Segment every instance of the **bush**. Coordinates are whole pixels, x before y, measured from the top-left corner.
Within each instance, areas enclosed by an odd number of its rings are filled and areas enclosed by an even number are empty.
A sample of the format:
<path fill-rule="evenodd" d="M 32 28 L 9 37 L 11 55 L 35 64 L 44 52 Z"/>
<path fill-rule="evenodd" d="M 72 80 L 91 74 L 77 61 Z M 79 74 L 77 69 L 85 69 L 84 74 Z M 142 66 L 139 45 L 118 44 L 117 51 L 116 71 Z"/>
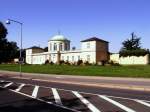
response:
<path fill-rule="evenodd" d="M 53 65 L 55 63 L 52 61 L 48 64 Z"/>
<path fill-rule="evenodd" d="M 45 64 L 49 64 L 49 60 L 47 60 L 46 59 Z"/>
<path fill-rule="evenodd" d="M 70 65 L 70 63 L 68 60 L 66 61 L 65 62 L 66 65 Z"/>
<path fill-rule="evenodd" d="M 105 65 L 107 61 L 105 60 L 102 60 L 101 62 L 103 67 Z"/>
<path fill-rule="evenodd" d="M 83 61 L 82 60 L 78 60 L 77 63 L 77 65 L 79 65 L 83 64 Z"/>
<path fill-rule="evenodd" d="M 66 63 L 65 62 L 64 60 L 60 60 L 59 64 L 61 65 Z"/>
<path fill-rule="evenodd" d="M 121 57 L 134 56 L 145 56 L 145 55 L 150 53 L 149 50 L 141 49 L 137 49 L 139 50 L 124 50 L 119 52 L 119 56 Z"/>
<path fill-rule="evenodd" d="M 85 60 L 84 65 L 90 65 L 90 64 L 87 60 L 86 62 Z"/>

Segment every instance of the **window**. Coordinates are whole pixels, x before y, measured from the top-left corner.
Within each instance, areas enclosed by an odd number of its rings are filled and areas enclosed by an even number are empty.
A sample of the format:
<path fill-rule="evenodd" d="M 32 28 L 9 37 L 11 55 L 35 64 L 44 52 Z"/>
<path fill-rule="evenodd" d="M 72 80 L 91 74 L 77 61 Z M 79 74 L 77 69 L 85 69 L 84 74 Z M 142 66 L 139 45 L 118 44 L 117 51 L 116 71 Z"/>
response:
<path fill-rule="evenodd" d="M 67 60 L 69 61 L 69 56 L 67 56 Z"/>
<path fill-rule="evenodd" d="M 90 48 L 90 43 L 88 41 L 87 46 L 87 48 Z"/>
<path fill-rule="evenodd" d="M 72 61 L 74 61 L 74 56 L 72 56 Z"/>
<path fill-rule="evenodd" d="M 90 62 L 90 55 L 87 55 L 87 61 Z"/>
<path fill-rule="evenodd" d="M 59 48 L 60 51 L 62 51 L 62 43 L 60 43 Z"/>
<path fill-rule="evenodd" d="M 78 60 L 80 60 L 80 56 L 78 56 Z"/>
<path fill-rule="evenodd" d="M 69 44 L 65 43 L 65 50 L 68 50 L 68 45 Z"/>
<path fill-rule="evenodd" d="M 58 50 L 57 49 L 57 46 L 55 42 L 54 44 L 54 51 Z"/>

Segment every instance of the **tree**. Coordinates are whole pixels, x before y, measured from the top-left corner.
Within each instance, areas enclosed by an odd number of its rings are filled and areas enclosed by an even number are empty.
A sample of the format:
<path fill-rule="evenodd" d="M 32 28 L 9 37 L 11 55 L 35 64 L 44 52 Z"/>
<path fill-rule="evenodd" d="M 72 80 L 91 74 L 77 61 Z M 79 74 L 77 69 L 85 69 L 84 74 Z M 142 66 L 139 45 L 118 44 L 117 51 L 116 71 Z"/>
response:
<path fill-rule="evenodd" d="M 5 38 L 8 33 L 7 34 L 7 30 L 1 21 L 0 23 L 0 41 Z"/>
<path fill-rule="evenodd" d="M 141 38 L 136 36 L 134 33 L 135 32 L 131 33 L 131 38 L 126 40 L 123 42 L 122 43 L 123 47 L 121 48 L 120 53 L 119 51 L 120 56 L 125 56 L 123 57 L 130 56 L 143 56 L 147 54 L 149 54 L 149 50 L 141 48 L 141 41 L 140 43 Z"/>
<path fill-rule="evenodd" d="M 0 23 L 0 63 L 1 63 L 3 59 L 4 61 L 6 57 L 5 57 L 7 45 L 8 42 L 6 38 L 7 32 L 7 30 L 1 21 Z"/>
<path fill-rule="evenodd" d="M 5 62 L 9 62 L 16 57 L 18 50 L 18 48 L 17 43 L 12 41 L 13 42 L 9 42 L 6 37 L 8 33 L 7 34 L 7 29 L 5 27 L 2 23 L 1 21 L 0 23 L 0 63 Z"/>
<path fill-rule="evenodd" d="M 141 38 L 136 36 L 134 33 L 135 32 L 131 33 L 131 38 L 126 40 L 122 43 L 123 46 L 121 50 L 136 50 L 141 49 L 141 45 L 140 47 L 141 43 L 141 41 L 140 43 Z"/>

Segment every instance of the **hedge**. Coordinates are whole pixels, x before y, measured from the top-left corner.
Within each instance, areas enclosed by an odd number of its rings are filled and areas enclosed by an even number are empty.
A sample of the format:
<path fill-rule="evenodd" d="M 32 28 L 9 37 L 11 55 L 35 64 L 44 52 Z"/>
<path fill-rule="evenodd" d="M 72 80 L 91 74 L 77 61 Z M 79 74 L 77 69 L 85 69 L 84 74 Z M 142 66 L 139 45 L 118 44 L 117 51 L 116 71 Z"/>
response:
<path fill-rule="evenodd" d="M 119 52 L 119 56 L 121 57 L 134 56 L 145 56 L 146 54 L 150 54 L 149 50 L 141 49 L 137 49 L 139 50 L 123 50 Z"/>

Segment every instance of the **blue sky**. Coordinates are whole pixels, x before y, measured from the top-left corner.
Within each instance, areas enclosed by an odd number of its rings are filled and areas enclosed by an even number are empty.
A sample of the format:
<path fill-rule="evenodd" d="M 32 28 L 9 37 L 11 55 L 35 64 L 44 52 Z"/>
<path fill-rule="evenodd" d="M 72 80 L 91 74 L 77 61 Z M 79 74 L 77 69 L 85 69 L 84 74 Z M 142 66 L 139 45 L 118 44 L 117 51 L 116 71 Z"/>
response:
<path fill-rule="evenodd" d="M 8 18 L 14 19 L 20 21 L 24 23 L 23 28 L 23 47 L 26 48 L 35 45 L 43 47 L 47 46 L 47 41 L 52 37 L 50 36 L 56 35 L 58 30 L 69 39 L 71 40 L 72 46 L 77 46 L 75 47 L 80 48 L 80 41 L 89 37 L 96 36 L 102 39 L 106 40 L 110 42 L 110 52 L 118 52 L 120 49 L 122 41 L 130 37 L 130 33 L 134 31 L 138 36 L 142 37 L 142 46 L 145 48 L 150 48 L 149 40 L 150 34 L 150 0 L 0 0 L 1 5 L 0 10 L 0 21 L 4 22 Z M 10 24 L 12 25 L 7 26 L 9 34 L 8 33 L 7 39 L 18 42 L 19 46 L 19 25 L 15 24 Z"/>

